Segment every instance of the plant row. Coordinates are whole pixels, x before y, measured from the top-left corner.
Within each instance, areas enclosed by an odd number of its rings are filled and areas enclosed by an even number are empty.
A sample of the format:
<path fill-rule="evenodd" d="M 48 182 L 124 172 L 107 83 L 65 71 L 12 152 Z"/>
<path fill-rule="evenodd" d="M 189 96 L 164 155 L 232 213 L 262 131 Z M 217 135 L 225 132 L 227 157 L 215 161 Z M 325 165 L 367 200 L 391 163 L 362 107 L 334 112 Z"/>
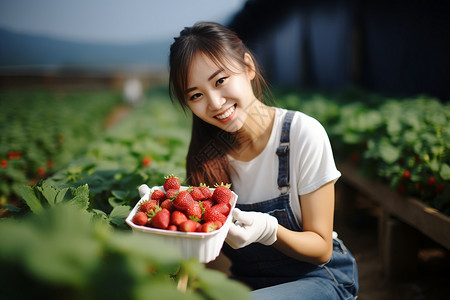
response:
<path fill-rule="evenodd" d="M 341 93 L 327 93 L 279 91 L 277 99 L 280 105 L 287 108 L 300 110 L 318 119 L 325 127 L 330 137 L 337 160 L 351 162 L 365 175 L 385 182 L 401 194 L 415 197 L 446 214 L 450 215 L 450 105 L 426 96 L 420 96 L 409 98 L 391 98 L 354 90 Z"/>
<path fill-rule="evenodd" d="M 72 159 L 84 149 L 88 143 L 95 139 L 102 130 L 103 121 L 120 99 L 119 94 L 112 92 L 53 92 L 42 90 L 27 90 L 23 91 L 6 91 L 0 92 L 0 162 L 0 194 L 4 198 L 13 198 L 17 193 L 19 186 L 47 176 L 62 168 Z"/>

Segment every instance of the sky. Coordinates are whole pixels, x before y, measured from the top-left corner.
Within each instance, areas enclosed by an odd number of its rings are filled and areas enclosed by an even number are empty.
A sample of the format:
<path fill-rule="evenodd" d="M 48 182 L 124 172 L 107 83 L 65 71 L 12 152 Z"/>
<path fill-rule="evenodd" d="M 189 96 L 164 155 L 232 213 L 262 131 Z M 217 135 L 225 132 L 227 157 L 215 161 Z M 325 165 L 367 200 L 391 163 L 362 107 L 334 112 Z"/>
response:
<path fill-rule="evenodd" d="M 234 13 L 241 9 L 246 0 L 224 0 L 220 1 L 212 0 L 0 0 L 0 27 L 18 32 L 36 34 L 73 41 L 96 42 L 103 42 L 121 44 L 145 42 L 152 40 L 166 40 L 177 36 L 184 27 L 193 25 L 197 21 L 215 21 L 221 23 L 226 23 Z"/>

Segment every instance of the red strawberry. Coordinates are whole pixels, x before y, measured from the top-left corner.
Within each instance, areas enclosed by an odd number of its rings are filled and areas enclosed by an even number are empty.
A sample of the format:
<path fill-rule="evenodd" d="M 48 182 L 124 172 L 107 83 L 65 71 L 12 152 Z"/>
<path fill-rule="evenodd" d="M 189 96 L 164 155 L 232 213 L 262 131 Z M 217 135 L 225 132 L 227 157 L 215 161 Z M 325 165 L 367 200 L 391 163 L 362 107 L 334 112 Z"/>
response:
<path fill-rule="evenodd" d="M 152 194 L 151 195 L 150 199 L 158 201 L 160 203 L 166 199 L 166 196 L 164 192 L 160 190 L 154 190 Z"/>
<path fill-rule="evenodd" d="M 214 221 L 215 225 L 216 223 L 217 229 L 220 229 L 223 225 L 223 223 L 219 221 Z"/>
<path fill-rule="evenodd" d="M 179 191 L 180 190 L 174 189 L 170 189 L 166 191 L 166 198 L 168 199 L 172 199 L 176 197 Z"/>
<path fill-rule="evenodd" d="M 232 194 L 230 188 L 229 190 L 230 185 L 229 184 L 225 185 L 223 183 L 220 185 L 216 185 L 216 188 L 213 193 L 212 198 L 214 200 L 218 203 L 230 203 L 231 197 Z"/>
<path fill-rule="evenodd" d="M 146 167 L 150 165 L 152 161 L 153 160 L 149 157 L 144 157 L 141 162 L 144 167 Z"/>
<path fill-rule="evenodd" d="M 161 208 L 164 208 L 170 211 L 171 212 L 173 212 L 175 209 L 173 203 L 170 199 L 167 199 L 163 201 L 160 205 Z"/>
<path fill-rule="evenodd" d="M 212 207 L 214 204 L 212 200 L 203 200 L 202 202 L 201 200 L 201 205 L 205 211 L 208 208 Z"/>
<path fill-rule="evenodd" d="M 193 205 L 194 201 L 192 197 L 188 191 L 180 191 L 176 197 L 173 201 L 174 206 L 177 210 L 184 211 L 189 207 Z"/>
<path fill-rule="evenodd" d="M 213 221 L 220 221 L 223 225 L 228 217 L 223 214 L 213 206 L 213 207 L 210 208 L 205 210 L 205 212 L 203 216 L 203 220 L 206 222 Z"/>
<path fill-rule="evenodd" d="M 178 227 L 175 225 L 169 225 L 167 229 L 167 230 L 172 231 L 178 231 Z"/>
<path fill-rule="evenodd" d="M 169 225 L 170 221 L 170 211 L 166 209 L 161 209 L 163 210 L 158 211 L 155 215 L 151 220 L 151 226 L 162 229 L 166 229 Z"/>
<path fill-rule="evenodd" d="M 197 228 L 197 224 L 199 224 L 199 223 L 189 219 L 188 220 L 179 225 L 179 230 L 185 232 L 195 232 Z"/>
<path fill-rule="evenodd" d="M 189 218 L 197 221 L 201 220 L 202 216 L 202 210 L 199 203 L 198 202 L 194 202 L 193 204 L 185 209 L 186 214 L 188 217 Z"/>
<path fill-rule="evenodd" d="M 226 216 L 228 216 L 229 212 L 230 212 L 231 208 L 230 204 L 223 203 L 219 203 L 213 206 L 220 212 Z"/>
<path fill-rule="evenodd" d="M 205 185 L 207 184 L 200 183 L 199 189 L 201 190 L 204 196 L 204 199 L 210 199 L 212 197 L 212 193 L 208 186 Z"/>
<path fill-rule="evenodd" d="M 200 201 L 205 199 L 205 197 L 203 193 L 200 188 L 201 187 L 190 187 L 189 189 L 192 197 L 195 201 Z"/>
<path fill-rule="evenodd" d="M 214 222 L 210 221 L 211 222 L 207 222 L 202 225 L 200 231 L 203 232 L 210 232 L 214 231 L 218 229 L 218 225 Z"/>
<path fill-rule="evenodd" d="M 166 176 L 163 185 L 164 189 L 166 192 L 171 189 L 174 189 L 179 190 L 181 186 L 179 179 L 175 176 L 173 175 L 169 175 L 171 176 Z"/>
<path fill-rule="evenodd" d="M 409 179 L 410 177 L 410 171 L 409 170 L 405 170 L 403 174 L 402 173 L 402 178 L 405 179 Z"/>
<path fill-rule="evenodd" d="M 170 223 L 177 226 L 186 221 L 187 220 L 189 219 L 187 217 L 183 212 L 179 211 L 175 211 L 171 214 Z"/>
<path fill-rule="evenodd" d="M 155 200 L 149 200 L 141 203 L 139 207 L 139 211 L 146 213 L 148 213 L 155 210 L 158 204 L 159 203 Z"/>
<path fill-rule="evenodd" d="M 148 221 L 148 216 L 143 212 L 137 212 L 133 217 L 132 222 L 137 225 L 142 226 L 146 225 Z"/>

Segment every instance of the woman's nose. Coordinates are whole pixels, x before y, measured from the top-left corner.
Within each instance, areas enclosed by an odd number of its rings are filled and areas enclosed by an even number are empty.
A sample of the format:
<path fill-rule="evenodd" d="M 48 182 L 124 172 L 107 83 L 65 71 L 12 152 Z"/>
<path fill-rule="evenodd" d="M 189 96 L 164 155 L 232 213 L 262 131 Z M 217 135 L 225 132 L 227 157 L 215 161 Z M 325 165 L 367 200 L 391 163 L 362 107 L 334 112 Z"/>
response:
<path fill-rule="evenodd" d="M 217 110 L 221 108 L 226 101 L 226 99 L 219 94 L 213 93 L 211 93 L 208 98 L 208 106 L 210 110 Z"/>

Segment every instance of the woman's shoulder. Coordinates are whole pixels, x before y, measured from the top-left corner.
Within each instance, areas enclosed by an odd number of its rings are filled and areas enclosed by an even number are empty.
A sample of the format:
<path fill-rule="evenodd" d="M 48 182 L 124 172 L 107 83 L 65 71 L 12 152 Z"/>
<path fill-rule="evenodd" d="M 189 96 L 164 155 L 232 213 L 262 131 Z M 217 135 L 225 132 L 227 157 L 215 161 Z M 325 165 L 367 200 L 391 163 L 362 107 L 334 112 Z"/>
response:
<path fill-rule="evenodd" d="M 322 124 L 315 118 L 300 111 L 294 110 L 290 110 L 283 108 L 275 107 L 281 125 L 288 111 L 292 111 L 294 114 L 293 119 L 291 125 L 291 130 L 308 134 L 312 134 L 316 132 L 320 132 L 320 133 L 324 132 L 324 128 Z"/>

